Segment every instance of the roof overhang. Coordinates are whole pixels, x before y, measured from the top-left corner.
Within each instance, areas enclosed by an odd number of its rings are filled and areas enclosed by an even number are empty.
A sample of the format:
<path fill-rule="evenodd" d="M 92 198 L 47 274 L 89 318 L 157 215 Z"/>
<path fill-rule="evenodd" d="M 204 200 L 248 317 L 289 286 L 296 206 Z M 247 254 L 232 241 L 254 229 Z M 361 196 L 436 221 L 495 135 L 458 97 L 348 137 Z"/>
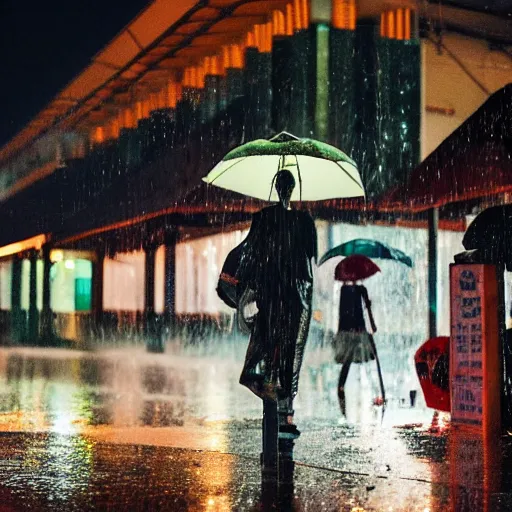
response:
<path fill-rule="evenodd" d="M 48 239 L 47 235 L 43 234 L 39 234 L 39 235 L 4 246 L 0 248 L 0 258 L 11 256 L 15 254 L 21 253 L 28 250 L 40 250 L 45 243 L 46 243 Z"/>
<path fill-rule="evenodd" d="M 0 150 L 0 162 L 10 159 L 27 145 L 52 128 L 69 129 L 79 124 L 81 128 L 86 128 L 106 116 L 108 108 L 103 108 L 106 102 L 116 105 L 133 100 L 133 95 L 158 89 L 167 81 L 181 73 L 185 66 L 196 64 L 199 55 L 215 54 L 223 44 L 231 44 L 244 35 L 251 26 L 264 20 L 273 9 L 283 8 L 290 0 L 182 0 L 174 2 L 167 0 L 155 0 L 111 41 L 106 47 L 93 58 L 91 64 L 73 80 L 20 132 Z"/>

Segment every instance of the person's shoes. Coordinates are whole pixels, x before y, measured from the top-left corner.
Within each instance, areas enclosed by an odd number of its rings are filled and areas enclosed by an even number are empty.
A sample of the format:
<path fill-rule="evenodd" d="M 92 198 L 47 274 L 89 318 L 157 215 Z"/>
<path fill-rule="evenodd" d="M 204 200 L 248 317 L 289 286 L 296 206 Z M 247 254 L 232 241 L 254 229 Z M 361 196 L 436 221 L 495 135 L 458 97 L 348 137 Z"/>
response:
<path fill-rule="evenodd" d="M 289 423 L 285 424 L 279 425 L 279 433 L 278 437 L 281 439 L 296 439 L 300 437 L 301 433 L 295 424 L 287 424 Z"/>

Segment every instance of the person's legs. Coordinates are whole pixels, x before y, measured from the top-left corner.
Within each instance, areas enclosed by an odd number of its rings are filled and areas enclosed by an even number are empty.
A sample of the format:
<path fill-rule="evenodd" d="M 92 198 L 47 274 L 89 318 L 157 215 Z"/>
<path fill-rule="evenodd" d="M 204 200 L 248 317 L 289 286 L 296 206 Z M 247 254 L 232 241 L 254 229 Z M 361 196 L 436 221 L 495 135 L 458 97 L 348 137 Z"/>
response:
<path fill-rule="evenodd" d="M 352 361 L 352 357 L 348 357 L 346 361 L 342 366 L 340 373 L 337 392 L 338 392 L 338 398 L 340 406 L 341 411 L 343 416 L 346 416 L 346 410 L 345 389 L 345 385 L 348 375 Z"/>

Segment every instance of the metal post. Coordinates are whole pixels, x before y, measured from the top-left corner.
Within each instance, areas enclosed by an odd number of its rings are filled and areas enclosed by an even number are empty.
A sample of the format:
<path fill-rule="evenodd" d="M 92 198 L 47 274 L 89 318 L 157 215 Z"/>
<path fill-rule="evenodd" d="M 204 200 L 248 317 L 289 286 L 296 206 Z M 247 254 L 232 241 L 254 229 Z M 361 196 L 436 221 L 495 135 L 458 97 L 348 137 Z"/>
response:
<path fill-rule="evenodd" d="M 93 290 L 92 295 L 92 308 L 94 328 L 96 331 L 100 332 L 103 326 L 104 316 L 103 301 L 104 279 L 104 265 L 105 253 L 102 251 L 97 251 L 96 259 L 92 264 L 92 286 Z"/>
<path fill-rule="evenodd" d="M 37 265 L 38 255 L 36 251 L 31 251 L 30 256 L 29 295 L 28 326 L 28 341 L 31 343 L 37 343 L 39 335 L 39 315 L 37 307 Z"/>
<path fill-rule="evenodd" d="M 52 321 L 51 300 L 50 277 L 51 262 L 50 257 L 50 247 L 46 245 L 42 248 L 43 256 L 43 283 L 42 300 L 41 323 L 41 343 L 44 345 L 48 345 L 53 335 Z"/>
<path fill-rule="evenodd" d="M 437 208 L 433 208 L 428 211 L 428 292 L 429 314 L 429 338 L 437 337 L 437 255 L 438 257 L 437 248 L 438 228 L 439 216 L 439 212 Z"/>
<path fill-rule="evenodd" d="M 175 316 L 176 298 L 175 280 L 176 274 L 176 250 L 177 234 L 172 234 L 166 239 L 165 246 L 164 295 L 165 299 L 164 310 L 166 324 L 171 327 L 174 327 Z"/>
<path fill-rule="evenodd" d="M 503 263 L 496 264 L 498 296 L 498 329 L 501 359 L 501 409 L 501 416 L 502 428 L 512 428 L 512 360 L 510 352 L 510 347 L 507 339 L 506 322 L 505 287 L 504 274 L 505 268 Z"/>
<path fill-rule="evenodd" d="M 263 399 L 263 411 L 262 432 L 263 436 L 261 460 L 262 472 L 263 477 L 277 478 L 278 474 L 278 410 L 277 403 L 269 400 Z"/>
<path fill-rule="evenodd" d="M 18 255 L 14 255 L 12 262 L 11 296 L 11 339 L 14 344 L 18 344 L 22 340 L 24 331 L 22 318 L 21 301 L 21 291 L 22 269 L 22 257 Z"/>
<path fill-rule="evenodd" d="M 163 353 L 164 349 L 161 338 L 156 327 L 155 300 L 155 264 L 156 248 L 152 245 L 145 247 L 145 303 L 144 328 L 146 339 L 146 347 L 149 352 Z"/>

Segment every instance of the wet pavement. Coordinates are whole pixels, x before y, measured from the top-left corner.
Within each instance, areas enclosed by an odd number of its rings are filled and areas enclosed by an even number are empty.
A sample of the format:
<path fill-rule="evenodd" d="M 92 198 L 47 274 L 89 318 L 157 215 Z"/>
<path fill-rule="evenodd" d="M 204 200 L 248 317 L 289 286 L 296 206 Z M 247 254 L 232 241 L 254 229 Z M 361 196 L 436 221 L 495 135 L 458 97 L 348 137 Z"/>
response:
<path fill-rule="evenodd" d="M 262 488 L 259 460 L 261 437 L 261 403 L 237 383 L 241 354 L 235 350 L 217 357 L 187 353 L 146 354 L 143 347 L 90 353 L 47 349 L 0 349 L 0 512 L 10 510 L 223 510 L 386 511 L 512 511 L 511 481 L 512 451 L 508 439 L 483 445 L 480 439 L 456 433 L 441 415 L 435 432 L 429 431 L 433 413 L 419 403 L 413 409 L 393 399 L 383 416 L 381 408 L 372 406 L 372 393 L 367 381 L 355 371 L 347 385 L 348 419 L 342 423 L 335 396 L 336 366 L 306 360 L 296 404 L 296 419 L 303 436 L 296 442 L 294 486 Z"/>

